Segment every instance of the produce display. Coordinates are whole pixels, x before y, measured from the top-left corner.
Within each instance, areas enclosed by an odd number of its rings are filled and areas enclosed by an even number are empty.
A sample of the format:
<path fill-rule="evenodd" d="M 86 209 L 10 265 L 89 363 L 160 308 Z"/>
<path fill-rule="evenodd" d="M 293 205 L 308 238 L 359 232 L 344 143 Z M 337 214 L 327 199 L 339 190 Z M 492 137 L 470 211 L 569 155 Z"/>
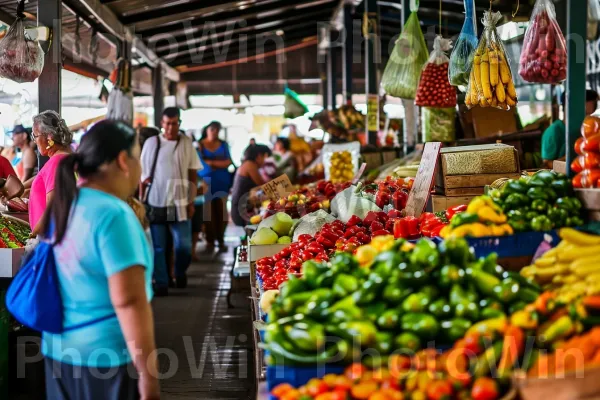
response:
<path fill-rule="evenodd" d="M 552 171 L 542 170 L 531 176 L 523 177 L 518 180 L 508 180 L 501 190 L 495 190 L 491 194 L 495 201 L 502 209 L 507 216 L 509 225 L 517 232 L 526 231 L 547 231 L 567 226 L 580 226 L 584 224 L 581 218 L 582 203 L 573 196 L 573 188 L 566 176 Z"/>
<path fill-rule="evenodd" d="M 414 99 L 416 94 L 422 69 L 429 56 L 426 42 L 422 31 L 417 13 L 418 7 L 418 3 L 411 3 L 411 13 L 404 26 L 402 32 L 393 49 L 381 79 L 381 85 L 387 94 L 391 96 L 407 99 Z"/>
<path fill-rule="evenodd" d="M 20 248 L 25 247 L 25 244 L 32 232 L 26 224 L 15 219 L 0 216 L 0 248 Z"/>
<path fill-rule="evenodd" d="M 532 14 L 531 21 L 526 32 L 520 59 L 519 74 L 526 81 L 536 83 L 549 83 L 554 84 L 565 81 L 567 74 L 566 41 L 558 24 L 553 3 L 549 0 L 537 0 Z"/>
<path fill-rule="evenodd" d="M 472 55 L 477 47 L 478 42 L 477 37 L 477 27 L 475 15 L 475 4 L 474 0 L 464 0 L 465 12 L 465 21 L 458 39 L 450 56 L 449 71 L 449 81 L 452 85 L 466 88 L 468 84 L 472 63 Z"/>
<path fill-rule="evenodd" d="M 549 250 L 541 257 L 535 260 L 533 265 L 523 268 L 520 273 L 526 278 L 533 280 L 545 289 L 555 292 L 557 296 L 556 300 L 566 305 L 579 297 L 586 295 L 593 296 L 600 295 L 600 237 L 582 232 L 569 228 L 562 228 L 559 233 L 562 240 L 556 247 Z"/>
<path fill-rule="evenodd" d="M 349 182 L 335 184 L 330 181 L 320 181 L 313 185 L 304 186 L 300 189 L 296 190 L 286 197 L 276 201 L 268 201 L 264 206 L 265 211 L 262 215 L 268 216 L 278 212 L 285 212 L 293 218 L 298 218 L 321 209 L 328 211 L 330 207 L 330 201 L 340 192 L 350 186 Z"/>
<path fill-rule="evenodd" d="M 250 244 L 257 245 L 286 244 L 291 243 L 292 228 L 294 224 L 294 220 L 286 213 L 280 212 L 262 221 L 258 226 L 256 231 L 250 239 Z"/>
<path fill-rule="evenodd" d="M 352 105 L 342 105 L 337 111 L 337 120 L 341 122 L 344 127 L 349 130 L 360 130 L 365 128 L 365 116 Z"/>
<path fill-rule="evenodd" d="M 0 43 L 0 76 L 10 79 L 18 83 L 28 82 L 32 82 L 40 76 L 44 66 L 44 54 L 38 42 L 30 39 L 25 36 L 25 31 L 27 25 L 24 15 L 17 18 L 15 22 L 11 25 L 7 33 Z"/>
<path fill-rule="evenodd" d="M 456 115 L 456 108 L 430 108 L 426 107 L 422 109 L 422 127 L 426 143 L 427 142 L 451 142 L 455 141 L 456 127 L 455 123 Z"/>
<path fill-rule="evenodd" d="M 444 238 L 461 237 L 476 237 L 497 236 L 512 235 L 514 231 L 512 227 L 507 223 L 507 216 L 503 213 L 501 208 L 488 196 L 479 196 L 471 201 L 464 212 L 454 215 L 451 220 L 449 225 L 440 231 L 440 236 Z"/>
<path fill-rule="evenodd" d="M 484 11 L 484 30 L 477 49 L 474 54 L 473 61 L 465 103 L 470 108 L 478 105 L 482 107 L 492 107 L 507 110 L 517 105 L 517 95 L 505 49 L 496 28 L 497 24 L 502 17 L 499 12 L 493 13 L 489 11 Z"/>
<path fill-rule="evenodd" d="M 418 88 L 416 93 L 415 102 L 416 106 L 439 108 L 455 108 L 457 101 L 456 89 L 448 82 L 448 73 L 449 59 L 445 53 L 451 49 L 451 40 L 444 39 L 439 35 L 435 37 L 433 50 L 422 72 Z"/>
<path fill-rule="evenodd" d="M 592 116 L 585 117 L 581 130 L 582 137 L 577 140 L 575 146 L 575 150 L 578 156 L 571 164 L 571 168 L 577 175 L 572 179 L 573 187 L 578 188 L 596 188 L 600 187 L 600 118 Z"/>
<path fill-rule="evenodd" d="M 502 318 L 506 319 L 505 313 L 519 309 L 536 300 L 539 294 L 539 290 L 516 273 L 507 272 L 497 265 L 495 254 L 476 260 L 464 239 L 449 239 L 438 246 L 423 238 L 414 245 L 388 237 L 380 237 L 370 244 L 357 248 L 355 256 L 344 253 L 336 254 L 328 264 L 313 259 L 302 263 L 302 278 L 291 275 L 289 280 L 280 287 L 280 293 L 272 305 L 266 328 L 264 347 L 269 350 L 270 365 L 298 365 L 323 363 L 341 354 L 346 362 L 352 362 L 359 348 L 375 348 L 380 358 L 372 356 L 375 365 L 396 349 L 420 350 L 429 341 L 435 341 L 436 345 L 452 344 L 471 330 L 481 329 L 480 321 Z"/>

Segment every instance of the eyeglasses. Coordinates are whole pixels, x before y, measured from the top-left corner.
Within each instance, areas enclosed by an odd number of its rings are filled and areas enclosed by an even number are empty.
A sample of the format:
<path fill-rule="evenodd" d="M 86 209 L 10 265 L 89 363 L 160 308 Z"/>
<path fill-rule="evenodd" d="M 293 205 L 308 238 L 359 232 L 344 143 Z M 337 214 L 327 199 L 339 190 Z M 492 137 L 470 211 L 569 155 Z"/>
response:
<path fill-rule="evenodd" d="M 40 135 L 35 135 L 34 131 L 33 133 L 32 131 L 31 135 L 30 135 L 32 140 L 34 141 L 39 137 L 44 136 L 44 134 L 42 133 L 38 134 Z"/>

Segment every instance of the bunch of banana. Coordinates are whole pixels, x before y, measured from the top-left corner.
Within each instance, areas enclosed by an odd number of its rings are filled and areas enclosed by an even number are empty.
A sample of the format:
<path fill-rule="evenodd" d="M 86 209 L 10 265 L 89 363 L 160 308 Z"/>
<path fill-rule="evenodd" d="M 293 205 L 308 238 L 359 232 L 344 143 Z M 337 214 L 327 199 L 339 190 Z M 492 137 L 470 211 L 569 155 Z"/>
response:
<path fill-rule="evenodd" d="M 595 295 L 600 294 L 600 236 L 592 235 L 570 228 L 562 228 L 559 233 L 562 240 L 559 245 L 552 249 L 536 260 L 533 265 L 523 268 L 521 274 L 526 278 L 535 280 L 538 284 L 543 285 L 548 289 L 556 292 L 558 301 L 566 304 L 583 295 Z"/>
<path fill-rule="evenodd" d="M 509 65 L 494 23 L 488 23 L 473 57 L 473 66 L 471 70 L 468 89 L 465 99 L 465 104 L 470 108 L 478 105 L 482 107 L 492 107 L 507 110 L 517 105 L 517 95 Z M 486 12 L 483 18 L 496 22 L 499 17 L 495 14 Z"/>

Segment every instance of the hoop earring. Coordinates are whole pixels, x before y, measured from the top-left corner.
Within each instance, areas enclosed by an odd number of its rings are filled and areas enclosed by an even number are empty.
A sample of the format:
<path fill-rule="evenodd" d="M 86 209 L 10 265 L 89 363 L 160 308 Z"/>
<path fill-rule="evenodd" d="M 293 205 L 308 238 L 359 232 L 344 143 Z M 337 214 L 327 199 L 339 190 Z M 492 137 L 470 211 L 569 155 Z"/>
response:
<path fill-rule="evenodd" d="M 53 147 L 55 143 L 54 143 L 53 139 L 49 139 L 48 142 L 48 146 L 46 147 L 46 151 L 47 150 Z"/>

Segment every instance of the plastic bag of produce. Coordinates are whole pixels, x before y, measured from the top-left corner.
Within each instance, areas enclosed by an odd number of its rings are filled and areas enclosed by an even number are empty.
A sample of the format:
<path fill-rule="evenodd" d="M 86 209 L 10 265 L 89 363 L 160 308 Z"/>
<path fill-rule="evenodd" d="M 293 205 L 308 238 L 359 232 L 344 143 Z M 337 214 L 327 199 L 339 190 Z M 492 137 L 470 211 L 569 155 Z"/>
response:
<path fill-rule="evenodd" d="M 335 217 L 323 210 L 319 210 L 312 213 L 306 215 L 301 218 L 293 231 L 293 240 L 294 242 L 298 241 L 299 236 L 303 234 L 315 235 L 321 228 L 325 223 L 329 223 L 334 221 Z"/>
<path fill-rule="evenodd" d="M 337 183 L 351 182 L 358 171 L 359 167 L 360 149 L 360 142 L 352 142 L 343 144 L 326 144 L 323 148 L 321 152 L 325 169 L 325 179 Z"/>
<path fill-rule="evenodd" d="M 566 79 L 566 70 L 567 66 L 566 55 L 566 41 L 556 20 L 556 15 L 553 3 L 549 0 L 537 0 L 534 8 L 529 26 L 526 31 L 519 66 L 519 75 L 526 81 L 536 83 L 558 83 Z"/>
<path fill-rule="evenodd" d="M 426 107 L 448 108 L 456 106 L 456 89 L 448 82 L 448 71 L 449 59 L 446 53 L 451 47 L 451 40 L 447 39 L 443 39 L 441 35 L 435 37 L 433 49 L 421 75 L 416 95 L 415 104 L 419 106 Z"/>
<path fill-rule="evenodd" d="M 449 82 L 455 86 L 462 87 L 461 90 L 464 91 L 468 85 L 469 77 L 472 65 L 472 57 L 473 53 L 477 47 L 478 42 L 477 35 L 477 26 L 475 20 L 475 4 L 474 0 L 464 0 L 465 10 L 465 21 L 458 39 L 450 56 L 449 71 Z"/>
<path fill-rule="evenodd" d="M 572 183 L 574 188 L 596 188 L 600 187 L 600 168 L 596 168 L 594 169 L 585 169 L 577 174 L 573 179 Z"/>
<path fill-rule="evenodd" d="M 473 58 L 473 66 L 470 73 L 469 84 L 465 98 L 465 103 L 469 109 L 477 105 L 483 107 L 493 107 L 506 110 L 517 105 L 517 94 L 505 49 L 496 28 L 497 24 L 503 16 L 498 12 L 485 11 L 483 20 L 484 30 Z"/>
<path fill-rule="evenodd" d="M 425 140 L 427 142 L 453 142 L 455 139 L 455 124 L 456 108 L 430 108 L 426 107 L 422 109 L 422 123 Z"/>
<path fill-rule="evenodd" d="M 296 92 L 286 87 L 284 93 L 285 97 L 284 104 L 285 109 L 284 114 L 284 118 L 295 118 L 299 117 L 303 115 L 309 111 L 307 106 L 300 99 Z"/>
<path fill-rule="evenodd" d="M 365 197 L 360 196 L 356 194 L 357 186 L 351 186 L 337 194 L 335 198 L 331 202 L 331 214 L 346 224 L 354 214 L 361 219 L 365 218 L 368 212 L 373 211 L 377 212 L 382 211 L 374 202 Z"/>
<path fill-rule="evenodd" d="M 588 0 L 588 20 L 591 21 L 596 22 L 600 21 L 600 0 Z"/>
<path fill-rule="evenodd" d="M 14 81 L 19 83 L 28 82 L 32 82 L 40 76 L 44 66 L 44 54 L 37 40 L 32 40 L 26 36 L 25 31 L 27 24 L 25 20 L 25 16 L 20 13 L 16 20 L 10 27 L 7 34 L 0 43 L 0 76 Z"/>
<path fill-rule="evenodd" d="M 418 84 L 422 69 L 428 57 L 427 45 L 422 32 L 417 14 L 418 6 L 416 0 L 411 0 L 410 8 L 411 13 L 407 21 L 399 38 L 396 42 L 384 71 L 381 82 L 383 89 L 391 96 L 407 99 L 414 99 L 416 94 Z"/>

